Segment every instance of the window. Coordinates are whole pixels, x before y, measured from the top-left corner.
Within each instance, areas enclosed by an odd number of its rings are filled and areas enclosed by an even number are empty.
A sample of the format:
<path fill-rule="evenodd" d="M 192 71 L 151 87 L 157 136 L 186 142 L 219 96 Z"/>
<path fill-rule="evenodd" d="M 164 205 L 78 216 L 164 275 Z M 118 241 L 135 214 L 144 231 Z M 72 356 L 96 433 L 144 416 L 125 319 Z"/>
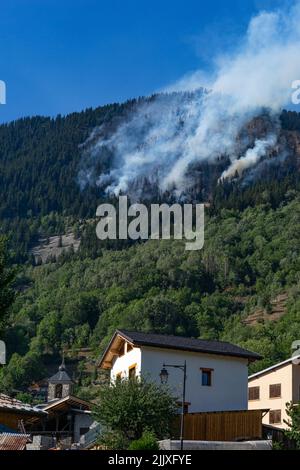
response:
<path fill-rule="evenodd" d="M 280 424 L 281 422 L 281 410 L 271 410 L 269 416 L 269 424 Z"/>
<path fill-rule="evenodd" d="M 136 364 L 135 364 L 131 366 L 130 365 L 128 373 L 129 379 L 135 378 L 136 376 Z"/>
<path fill-rule="evenodd" d="M 249 401 L 259 400 L 260 398 L 260 387 L 250 387 L 248 391 L 248 395 Z"/>
<path fill-rule="evenodd" d="M 201 368 L 202 374 L 202 386 L 212 386 L 212 375 L 213 369 L 211 369 Z"/>
<path fill-rule="evenodd" d="M 63 388 L 62 384 L 57 384 L 55 387 L 55 398 L 62 398 L 62 394 Z"/>
<path fill-rule="evenodd" d="M 271 384 L 269 388 L 269 398 L 280 398 L 281 396 L 281 384 Z"/>

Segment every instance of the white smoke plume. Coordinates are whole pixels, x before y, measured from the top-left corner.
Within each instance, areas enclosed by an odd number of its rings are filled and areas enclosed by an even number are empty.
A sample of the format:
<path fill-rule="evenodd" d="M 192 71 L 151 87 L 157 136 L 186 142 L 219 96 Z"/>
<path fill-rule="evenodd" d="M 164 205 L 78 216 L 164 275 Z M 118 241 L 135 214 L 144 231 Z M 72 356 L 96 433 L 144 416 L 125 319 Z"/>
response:
<path fill-rule="evenodd" d="M 113 155 L 114 166 L 106 173 L 99 175 L 97 183 L 116 193 L 127 190 L 130 184 L 140 178 L 155 179 L 161 190 L 175 188 L 179 192 L 184 191 L 189 185 L 187 171 L 192 164 L 203 161 L 213 161 L 222 155 L 228 156 L 231 162 L 230 167 L 223 173 L 222 178 L 232 178 L 237 172 L 240 176 L 247 169 L 256 165 L 276 142 L 280 130 L 275 126 L 275 135 L 266 135 L 252 143 L 242 155 L 237 142 L 242 129 L 264 110 L 277 122 L 278 112 L 291 101 L 291 85 L 293 81 L 300 78 L 300 5 L 298 1 L 290 8 L 269 12 L 263 11 L 251 19 L 244 38 L 242 38 L 234 53 L 214 58 L 214 72 L 208 77 L 201 71 L 190 74 L 168 88 L 169 92 L 184 91 L 185 94 L 175 93 L 167 95 L 158 95 L 144 104 L 137 106 L 132 116 L 118 127 L 109 138 L 104 139 L 100 136 L 91 151 L 95 158 L 101 158 L 102 152 L 108 150 Z M 83 185 L 89 181 L 88 173 L 81 172 L 81 181 Z"/>
<path fill-rule="evenodd" d="M 235 178 L 236 175 L 241 176 L 245 170 L 257 164 L 261 158 L 265 155 L 268 148 L 272 148 L 276 143 L 277 139 L 275 135 L 271 135 L 266 139 L 260 140 L 256 140 L 254 147 L 247 150 L 245 155 L 239 159 L 233 159 L 232 163 L 227 170 L 222 173 L 220 180 L 229 179 Z"/>

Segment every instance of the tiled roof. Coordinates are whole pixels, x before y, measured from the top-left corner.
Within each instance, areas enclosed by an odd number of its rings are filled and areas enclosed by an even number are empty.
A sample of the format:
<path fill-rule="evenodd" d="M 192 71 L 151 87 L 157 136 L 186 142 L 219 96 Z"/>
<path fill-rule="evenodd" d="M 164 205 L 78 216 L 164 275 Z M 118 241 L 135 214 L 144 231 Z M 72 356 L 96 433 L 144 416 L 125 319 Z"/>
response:
<path fill-rule="evenodd" d="M 25 450 L 26 446 L 27 443 L 30 442 L 30 435 L 25 434 L 7 433 L 3 433 L 1 434 L 0 435 L 0 451 L 16 451 Z"/>
<path fill-rule="evenodd" d="M 135 345 L 140 345 L 172 349 L 219 355 L 240 357 L 249 359 L 250 360 L 257 360 L 262 359 L 260 355 L 230 343 L 221 341 L 210 340 L 206 340 L 176 336 L 147 333 L 135 332 L 124 330 L 117 330 L 116 333 L 120 335 Z"/>
<path fill-rule="evenodd" d="M 26 413 L 30 413 L 45 414 L 45 412 L 36 407 L 29 404 L 24 403 L 20 401 L 10 397 L 4 394 L 0 393 L 0 409 L 4 409 L 11 410 L 20 411 Z"/>

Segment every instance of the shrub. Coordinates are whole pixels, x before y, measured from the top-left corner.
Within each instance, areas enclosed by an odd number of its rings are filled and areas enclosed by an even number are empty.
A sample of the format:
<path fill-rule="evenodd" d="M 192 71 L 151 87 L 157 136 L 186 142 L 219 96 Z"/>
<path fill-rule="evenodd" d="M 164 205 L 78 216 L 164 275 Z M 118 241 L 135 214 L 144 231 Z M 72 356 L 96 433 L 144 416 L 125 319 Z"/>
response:
<path fill-rule="evenodd" d="M 128 437 L 127 439 L 123 432 L 118 431 L 106 430 L 100 436 L 97 441 L 97 442 L 107 450 L 125 450 L 128 448 L 129 442 Z"/>
<path fill-rule="evenodd" d="M 154 433 L 150 431 L 144 431 L 141 438 L 136 440 L 132 441 L 128 448 L 128 450 L 132 450 L 136 451 L 141 450 L 146 450 L 157 451 L 159 450 L 159 446 L 156 437 Z"/>

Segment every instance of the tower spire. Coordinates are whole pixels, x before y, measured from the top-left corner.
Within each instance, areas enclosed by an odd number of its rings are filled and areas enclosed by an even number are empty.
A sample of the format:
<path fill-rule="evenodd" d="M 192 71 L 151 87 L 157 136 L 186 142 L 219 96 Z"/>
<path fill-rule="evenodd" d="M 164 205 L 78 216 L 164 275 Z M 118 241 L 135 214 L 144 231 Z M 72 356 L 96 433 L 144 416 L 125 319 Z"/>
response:
<path fill-rule="evenodd" d="M 59 367 L 59 371 L 64 371 L 66 369 L 65 366 L 65 358 L 64 351 L 62 351 L 62 362 L 60 366 Z"/>

